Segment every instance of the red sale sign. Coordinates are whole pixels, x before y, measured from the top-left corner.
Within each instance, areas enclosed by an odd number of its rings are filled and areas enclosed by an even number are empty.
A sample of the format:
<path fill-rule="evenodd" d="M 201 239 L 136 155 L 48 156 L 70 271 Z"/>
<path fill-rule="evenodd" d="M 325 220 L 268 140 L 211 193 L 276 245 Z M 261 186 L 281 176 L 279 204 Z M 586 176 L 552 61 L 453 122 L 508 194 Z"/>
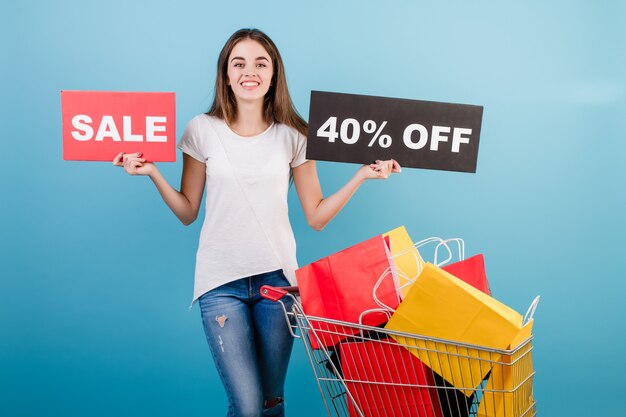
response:
<path fill-rule="evenodd" d="M 77 91 L 61 91 L 63 142 L 63 160 L 112 161 L 119 152 L 142 152 L 147 161 L 174 162 L 176 158 L 175 93 L 169 92 L 163 93 Z"/>

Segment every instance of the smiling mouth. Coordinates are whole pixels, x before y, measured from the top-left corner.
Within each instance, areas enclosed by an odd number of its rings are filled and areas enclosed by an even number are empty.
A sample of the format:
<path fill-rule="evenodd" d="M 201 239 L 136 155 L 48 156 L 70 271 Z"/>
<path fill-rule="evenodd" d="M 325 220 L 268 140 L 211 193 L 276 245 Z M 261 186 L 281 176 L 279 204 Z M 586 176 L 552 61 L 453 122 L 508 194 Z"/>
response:
<path fill-rule="evenodd" d="M 255 87 L 259 86 L 259 83 L 257 82 L 251 81 L 247 81 L 240 84 L 244 87 Z"/>

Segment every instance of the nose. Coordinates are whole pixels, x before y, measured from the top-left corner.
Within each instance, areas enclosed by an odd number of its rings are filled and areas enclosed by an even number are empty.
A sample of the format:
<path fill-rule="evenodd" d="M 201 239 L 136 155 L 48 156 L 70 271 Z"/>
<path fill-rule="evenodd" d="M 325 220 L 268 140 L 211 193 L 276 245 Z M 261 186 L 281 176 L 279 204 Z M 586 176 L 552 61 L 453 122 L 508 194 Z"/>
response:
<path fill-rule="evenodd" d="M 256 70 L 257 69 L 253 66 L 247 66 L 246 71 L 245 69 L 244 76 L 247 77 L 254 77 L 257 75 Z"/>

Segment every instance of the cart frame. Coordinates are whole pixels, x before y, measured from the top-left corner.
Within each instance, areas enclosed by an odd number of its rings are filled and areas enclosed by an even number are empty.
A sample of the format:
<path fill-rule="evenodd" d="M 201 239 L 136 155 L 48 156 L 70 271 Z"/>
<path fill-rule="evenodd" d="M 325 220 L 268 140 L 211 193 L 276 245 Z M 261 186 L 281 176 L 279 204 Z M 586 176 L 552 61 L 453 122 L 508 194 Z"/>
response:
<path fill-rule="evenodd" d="M 532 365 L 532 335 L 513 350 L 501 350 L 397 331 L 306 315 L 297 296 L 298 288 L 262 286 L 261 293 L 263 297 L 281 304 L 290 333 L 294 338 L 302 340 L 327 412 L 330 417 L 387 417 L 532 417 L 537 414 L 532 385 L 535 372 Z M 325 346 L 329 337 L 342 341 L 334 346 Z M 425 363 L 443 372 L 444 377 L 424 365 Z M 469 384 L 478 378 L 481 382 L 476 387 Z M 283 300 L 286 296 L 290 309 Z M 403 363 L 397 363 L 400 356 Z"/>

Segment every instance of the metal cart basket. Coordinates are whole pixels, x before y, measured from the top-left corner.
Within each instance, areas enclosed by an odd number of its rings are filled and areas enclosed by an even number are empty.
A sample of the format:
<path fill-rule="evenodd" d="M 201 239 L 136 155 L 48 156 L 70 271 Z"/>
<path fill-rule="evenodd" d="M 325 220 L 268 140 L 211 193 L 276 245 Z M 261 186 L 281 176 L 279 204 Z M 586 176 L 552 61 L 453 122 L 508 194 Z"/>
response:
<path fill-rule="evenodd" d="M 282 304 L 292 337 L 302 340 L 327 411 L 329 416 L 372 417 L 528 417 L 537 415 L 533 393 L 532 336 L 513 350 L 498 350 L 423 336 L 306 315 L 299 300 L 295 296 L 298 287 L 279 288 L 264 286 L 260 292 L 263 297 Z M 330 339 L 340 341 L 331 347 L 326 341 Z M 471 381 L 481 381 L 476 387 Z"/>

